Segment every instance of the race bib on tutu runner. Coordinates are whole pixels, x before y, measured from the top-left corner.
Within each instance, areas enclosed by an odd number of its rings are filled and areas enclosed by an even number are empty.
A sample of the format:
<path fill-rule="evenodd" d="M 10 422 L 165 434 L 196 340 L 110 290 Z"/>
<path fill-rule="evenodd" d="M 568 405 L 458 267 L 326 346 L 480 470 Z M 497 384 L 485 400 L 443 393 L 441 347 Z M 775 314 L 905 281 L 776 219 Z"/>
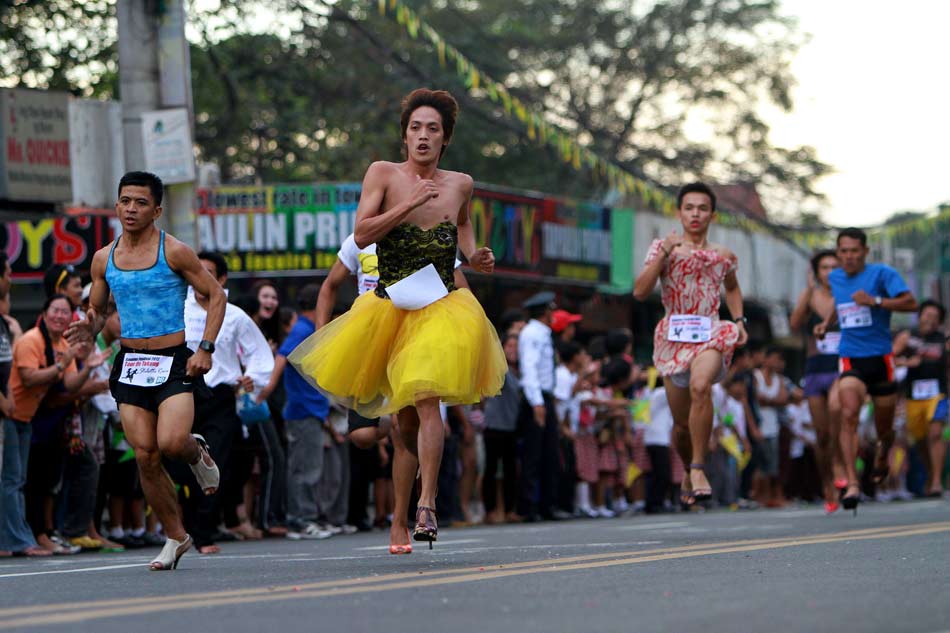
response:
<path fill-rule="evenodd" d="M 816 348 L 819 353 L 825 355 L 839 355 L 841 336 L 841 332 L 827 332 L 824 338 L 816 341 Z"/>
<path fill-rule="evenodd" d="M 867 327 L 872 325 L 872 315 L 870 307 L 861 305 L 854 302 L 850 302 L 837 305 L 838 318 L 841 329 L 849 329 L 854 328 Z"/>
<path fill-rule="evenodd" d="M 406 310 L 417 310 L 425 307 L 443 298 L 448 295 L 448 291 L 433 264 L 430 264 L 397 282 L 386 287 L 386 292 L 393 304 L 398 308 Z"/>
<path fill-rule="evenodd" d="M 710 317 L 693 315 L 672 315 L 669 320 L 668 335 L 668 340 L 675 342 L 700 343 L 709 341 L 711 337 L 712 325 L 712 321 Z"/>
<path fill-rule="evenodd" d="M 164 384 L 169 377 L 174 359 L 172 356 L 167 356 L 144 354 L 126 354 L 123 359 L 122 370 L 119 378 L 119 382 L 127 385 L 145 387 L 152 387 Z"/>
<path fill-rule="evenodd" d="M 939 379 L 922 379 L 912 381 L 912 400 L 929 400 L 938 397 L 940 393 Z"/>

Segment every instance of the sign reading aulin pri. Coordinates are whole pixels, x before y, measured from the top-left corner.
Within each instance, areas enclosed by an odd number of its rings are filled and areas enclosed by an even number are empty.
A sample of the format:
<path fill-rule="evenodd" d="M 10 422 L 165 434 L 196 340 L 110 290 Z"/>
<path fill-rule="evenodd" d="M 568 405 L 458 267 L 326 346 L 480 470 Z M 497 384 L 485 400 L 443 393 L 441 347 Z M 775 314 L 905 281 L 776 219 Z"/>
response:
<path fill-rule="evenodd" d="M 304 185 L 226 186 L 197 190 L 198 236 L 200 248 L 219 252 L 228 258 L 229 268 L 237 272 L 275 272 L 299 270 L 329 269 L 333 264 L 342 241 L 352 232 L 360 186 L 347 184 Z"/>
<path fill-rule="evenodd" d="M 360 192 L 359 183 L 260 186 L 225 186 L 197 190 L 199 248 L 221 252 L 228 259 L 229 267 L 235 271 L 258 272 L 328 269 L 333 265 L 340 244 L 353 229 Z M 611 257 L 610 210 L 603 207 L 547 197 L 521 195 L 476 188 L 472 202 L 471 217 L 477 244 L 490 246 L 495 253 L 498 271 L 597 283 L 609 281 Z"/>

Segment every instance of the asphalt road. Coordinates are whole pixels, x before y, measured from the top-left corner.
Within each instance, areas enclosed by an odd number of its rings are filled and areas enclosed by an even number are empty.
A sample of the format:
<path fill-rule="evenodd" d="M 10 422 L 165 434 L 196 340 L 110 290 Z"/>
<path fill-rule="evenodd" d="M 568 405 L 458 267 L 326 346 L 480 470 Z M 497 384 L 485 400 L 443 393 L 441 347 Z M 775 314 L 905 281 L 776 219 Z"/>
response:
<path fill-rule="evenodd" d="M 950 503 L 941 500 L 861 506 L 857 518 L 841 513 L 827 518 L 816 508 L 731 513 L 725 512 L 444 530 L 433 552 L 418 546 L 412 556 L 389 556 L 386 533 L 376 532 L 315 542 L 266 541 L 229 544 L 216 556 L 185 555 L 177 572 L 147 572 L 146 564 L 156 550 L 38 560 L 0 559 L 0 630 L 128 632 L 134 631 L 195 632 L 319 631 L 388 633 L 517 631 L 564 632 L 861 631 L 936 633 L 950 628 Z"/>

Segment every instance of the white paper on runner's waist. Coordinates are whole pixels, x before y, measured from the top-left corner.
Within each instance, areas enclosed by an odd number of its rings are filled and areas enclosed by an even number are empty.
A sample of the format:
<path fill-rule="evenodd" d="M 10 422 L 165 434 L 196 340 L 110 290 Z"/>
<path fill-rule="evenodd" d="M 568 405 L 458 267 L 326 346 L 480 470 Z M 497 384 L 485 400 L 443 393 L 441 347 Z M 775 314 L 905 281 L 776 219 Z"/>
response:
<path fill-rule="evenodd" d="M 841 332 L 827 332 L 822 340 L 816 340 L 816 348 L 819 353 L 825 355 L 839 355 L 841 336 Z"/>
<path fill-rule="evenodd" d="M 939 379 L 921 379 L 912 381 L 912 400 L 929 400 L 938 397 L 941 393 Z"/>
<path fill-rule="evenodd" d="M 872 315 L 870 306 L 860 305 L 854 302 L 837 304 L 838 319 L 841 330 L 854 328 L 867 327 L 872 325 Z"/>
<path fill-rule="evenodd" d="M 165 383 L 169 377 L 174 358 L 173 356 L 167 356 L 132 353 L 124 355 L 119 382 L 133 386 L 151 387 L 158 386 Z"/>
<path fill-rule="evenodd" d="M 406 310 L 417 310 L 425 307 L 443 298 L 448 295 L 448 290 L 439 275 L 434 265 L 430 264 L 401 280 L 390 285 L 386 286 L 386 292 L 393 304 L 398 308 Z"/>
<path fill-rule="evenodd" d="M 670 315 L 668 331 L 668 340 L 676 342 L 700 343 L 709 341 L 711 337 L 712 323 L 711 317 L 695 315 L 674 315 Z"/>

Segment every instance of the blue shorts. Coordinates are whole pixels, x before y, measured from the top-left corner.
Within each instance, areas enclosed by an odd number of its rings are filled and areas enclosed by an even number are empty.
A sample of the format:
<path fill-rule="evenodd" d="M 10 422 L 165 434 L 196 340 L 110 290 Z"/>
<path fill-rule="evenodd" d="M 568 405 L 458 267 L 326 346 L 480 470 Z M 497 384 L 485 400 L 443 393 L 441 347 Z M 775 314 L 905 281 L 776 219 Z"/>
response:
<path fill-rule="evenodd" d="M 823 372 L 821 373 L 806 374 L 803 383 L 803 391 L 805 397 L 820 396 L 827 396 L 838 377 L 838 372 Z"/>

